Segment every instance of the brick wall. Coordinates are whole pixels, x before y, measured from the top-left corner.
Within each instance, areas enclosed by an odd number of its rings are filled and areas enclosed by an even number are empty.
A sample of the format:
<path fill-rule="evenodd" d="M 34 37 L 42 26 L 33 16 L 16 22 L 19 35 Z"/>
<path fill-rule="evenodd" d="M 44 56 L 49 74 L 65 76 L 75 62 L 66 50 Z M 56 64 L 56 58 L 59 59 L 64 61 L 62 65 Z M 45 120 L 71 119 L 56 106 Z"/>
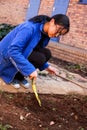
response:
<path fill-rule="evenodd" d="M 25 20 L 27 8 L 28 8 L 28 4 L 29 0 L 0 0 L 0 23 L 7 23 L 15 25 L 19 24 Z"/>
<path fill-rule="evenodd" d="M 51 51 L 52 52 L 52 56 L 58 58 L 58 59 L 62 59 L 62 60 L 70 62 L 81 65 L 85 65 L 87 68 L 87 51 L 79 48 L 77 48 L 63 44 L 59 44 L 61 43 L 57 44 L 53 42 L 50 42 L 48 46 L 48 47 Z"/>
<path fill-rule="evenodd" d="M 54 4 L 54 0 L 41 0 L 40 6 L 38 14 L 44 14 L 50 16 L 51 16 L 52 12 L 53 4 Z"/>
<path fill-rule="evenodd" d="M 70 25 L 70 30 L 69 34 L 68 34 L 65 36 L 61 37 L 61 38 L 60 42 L 67 45 L 83 49 L 87 50 L 87 13 L 86 15 L 87 9 L 87 5 L 82 4 L 78 4 L 78 0 L 70 0 L 69 6 L 68 9 L 67 14 L 70 18 L 70 22 L 71 26 Z"/>

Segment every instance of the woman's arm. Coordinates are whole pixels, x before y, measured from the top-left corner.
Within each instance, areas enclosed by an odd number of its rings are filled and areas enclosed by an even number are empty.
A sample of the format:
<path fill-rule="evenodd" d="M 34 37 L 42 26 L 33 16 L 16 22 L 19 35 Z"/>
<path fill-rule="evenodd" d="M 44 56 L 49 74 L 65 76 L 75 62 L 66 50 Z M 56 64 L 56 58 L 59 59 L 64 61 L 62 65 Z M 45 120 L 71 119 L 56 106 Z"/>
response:
<path fill-rule="evenodd" d="M 28 41 L 29 41 L 32 36 L 33 32 L 33 29 L 32 28 L 28 29 L 30 28 L 24 28 L 22 29 L 18 32 L 16 36 L 9 47 L 8 51 L 8 55 L 10 60 L 19 72 L 21 72 L 24 76 L 28 76 L 29 75 L 36 70 L 34 66 L 24 57 L 23 52 L 24 48 L 28 46 L 26 45 Z"/>

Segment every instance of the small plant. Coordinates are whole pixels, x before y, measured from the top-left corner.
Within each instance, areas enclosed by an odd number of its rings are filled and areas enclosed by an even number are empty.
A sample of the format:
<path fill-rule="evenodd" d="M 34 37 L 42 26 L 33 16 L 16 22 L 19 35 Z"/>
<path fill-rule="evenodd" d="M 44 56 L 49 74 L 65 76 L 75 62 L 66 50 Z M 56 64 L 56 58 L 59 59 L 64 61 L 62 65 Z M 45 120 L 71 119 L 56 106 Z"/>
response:
<path fill-rule="evenodd" d="M 0 130 L 8 130 L 8 128 L 14 128 L 12 126 L 8 124 L 4 125 L 0 124 Z"/>
<path fill-rule="evenodd" d="M 84 128 L 81 128 L 81 130 L 84 130 Z"/>
<path fill-rule="evenodd" d="M 13 94 L 9 94 L 8 97 L 10 99 L 12 99 L 14 97 Z"/>
<path fill-rule="evenodd" d="M 3 90 L 0 90 L 0 96 L 3 92 Z"/>
<path fill-rule="evenodd" d="M 0 25 L 0 40 L 2 40 L 14 27 L 17 27 L 9 24 L 3 23 L 1 24 Z"/>
<path fill-rule="evenodd" d="M 52 108 L 53 111 L 56 111 L 56 108 Z"/>
<path fill-rule="evenodd" d="M 14 97 L 14 95 L 10 93 L 8 94 L 9 93 L 5 94 L 5 97 L 8 99 L 13 99 Z"/>
<path fill-rule="evenodd" d="M 46 77 L 48 74 L 49 73 L 43 72 L 38 72 L 38 75 Z"/>

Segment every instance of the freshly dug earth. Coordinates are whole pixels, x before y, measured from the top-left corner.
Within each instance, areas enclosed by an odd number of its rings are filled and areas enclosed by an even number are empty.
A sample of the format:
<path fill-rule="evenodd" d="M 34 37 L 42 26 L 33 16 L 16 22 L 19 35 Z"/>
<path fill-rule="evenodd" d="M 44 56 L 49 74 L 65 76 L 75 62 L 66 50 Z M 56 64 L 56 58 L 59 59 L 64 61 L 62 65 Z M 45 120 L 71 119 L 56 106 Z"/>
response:
<path fill-rule="evenodd" d="M 17 93 L 13 94 L 11 93 L 1 92 L 0 95 L 0 130 L 87 130 L 87 96 L 73 95 L 51 95 L 39 94 L 40 100 L 41 98 L 42 105 L 41 107 L 39 106 L 34 94 L 32 93 Z"/>

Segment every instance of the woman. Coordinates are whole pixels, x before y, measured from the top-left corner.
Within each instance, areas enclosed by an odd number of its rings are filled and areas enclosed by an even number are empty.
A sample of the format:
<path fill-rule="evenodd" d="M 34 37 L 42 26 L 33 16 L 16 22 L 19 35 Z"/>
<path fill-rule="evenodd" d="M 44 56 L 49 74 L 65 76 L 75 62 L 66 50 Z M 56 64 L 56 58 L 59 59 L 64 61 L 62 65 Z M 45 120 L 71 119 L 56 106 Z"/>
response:
<path fill-rule="evenodd" d="M 69 24 L 69 18 L 65 15 L 61 14 L 57 14 L 51 17 L 51 18 L 45 15 L 40 15 L 36 16 L 25 22 L 19 25 L 15 28 L 9 33 L 4 37 L 0 43 L 0 78 L 2 78 L 7 84 L 11 84 L 16 88 L 20 88 L 20 84 L 26 88 L 29 88 L 29 84 L 25 77 L 30 77 L 28 78 L 32 79 L 34 78 L 36 81 L 37 75 L 37 68 L 42 71 L 42 70 L 46 70 L 50 72 L 51 73 L 56 74 L 56 70 L 50 65 L 46 62 L 50 59 L 51 55 L 51 53 L 49 49 L 45 48 L 47 46 L 50 39 L 50 38 L 57 37 L 61 35 L 65 35 L 69 30 L 70 25 Z"/>

